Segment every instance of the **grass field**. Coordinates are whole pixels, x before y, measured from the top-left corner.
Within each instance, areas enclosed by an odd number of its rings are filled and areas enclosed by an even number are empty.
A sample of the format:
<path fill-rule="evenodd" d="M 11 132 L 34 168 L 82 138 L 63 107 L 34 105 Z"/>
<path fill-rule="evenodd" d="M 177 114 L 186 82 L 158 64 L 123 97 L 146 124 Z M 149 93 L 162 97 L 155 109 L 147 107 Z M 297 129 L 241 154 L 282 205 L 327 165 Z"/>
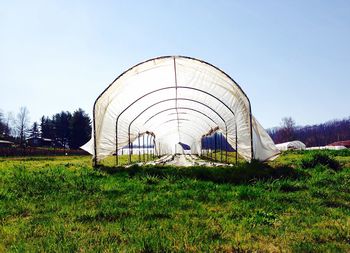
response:
<path fill-rule="evenodd" d="M 173 167 L 144 167 L 116 168 L 104 166 L 95 171 L 91 166 L 90 157 L 64 157 L 0 158 L 0 252 L 72 252 L 76 251 L 89 252 L 229 252 L 237 251 L 286 252 L 350 252 L 350 151 L 337 151 L 325 151 L 287 152 L 269 164 L 253 163 L 241 163 L 237 166 L 212 168 L 204 167 L 177 168 Z"/>

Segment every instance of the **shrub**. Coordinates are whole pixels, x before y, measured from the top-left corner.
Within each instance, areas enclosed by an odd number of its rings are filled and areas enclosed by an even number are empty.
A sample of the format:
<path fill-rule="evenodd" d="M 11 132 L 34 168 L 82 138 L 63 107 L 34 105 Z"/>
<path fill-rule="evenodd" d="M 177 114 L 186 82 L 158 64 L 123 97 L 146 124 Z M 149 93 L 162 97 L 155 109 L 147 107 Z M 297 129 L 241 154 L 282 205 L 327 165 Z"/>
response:
<path fill-rule="evenodd" d="M 319 153 L 313 153 L 301 160 L 301 167 L 304 168 L 314 168 L 319 165 L 327 166 L 329 168 L 335 170 L 339 170 L 341 167 L 338 161 L 337 161 L 332 157 L 329 155 L 325 153 L 317 152 Z"/>

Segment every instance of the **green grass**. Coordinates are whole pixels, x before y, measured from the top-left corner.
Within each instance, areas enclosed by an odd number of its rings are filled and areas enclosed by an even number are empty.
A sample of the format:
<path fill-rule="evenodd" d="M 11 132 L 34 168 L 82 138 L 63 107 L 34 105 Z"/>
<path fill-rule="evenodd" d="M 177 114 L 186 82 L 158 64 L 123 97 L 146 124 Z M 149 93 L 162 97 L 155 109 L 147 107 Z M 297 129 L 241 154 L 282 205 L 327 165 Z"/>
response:
<path fill-rule="evenodd" d="M 153 157 L 152 154 L 145 154 L 144 157 L 141 153 L 140 157 L 138 154 L 135 154 L 131 155 L 131 164 L 139 163 L 140 161 L 142 162 L 146 162 L 150 161 L 157 159 L 156 155 L 153 160 Z M 111 167 L 116 165 L 116 157 L 114 156 L 109 156 L 105 158 L 100 162 L 100 165 L 107 166 Z M 127 155 L 119 155 L 118 158 L 118 166 L 122 166 L 129 165 L 129 156 Z"/>
<path fill-rule="evenodd" d="M 202 158 L 210 161 L 217 162 L 221 162 L 221 158 L 222 158 L 223 163 L 226 163 L 226 152 L 224 151 L 219 151 L 215 152 L 207 152 L 209 153 L 204 152 Z M 227 152 L 227 163 L 235 164 L 236 162 L 236 152 Z M 245 161 L 239 154 L 238 157 L 237 162 L 240 163 L 244 162 Z M 215 157 L 215 153 L 216 155 L 216 160 Z"/>
<path fill-rule="evenodd" d="M 314 152 L 287 152 L 269 164 L 253 163 L 241 163 L 237 166 L 212 168 L 204 167 L 179 168 L 167 166 L 134 166 L 127 168 L 120 167 L 116 168 L 105 166 L 97 170 L 91 169 L 91 157 L 0 158 L 0 252 L 72 252 L 76 251 L 89 252 L 228 252 L 236 251 L 337 252 L 350 252 L 350 157 L 348 153 L 334 152 L 322 152 L 340 163 L 341 168 L 335 170 L 322 163 L 322 159 L 308 167 L 302 166 L 306 161 L 315 160 Z"/>

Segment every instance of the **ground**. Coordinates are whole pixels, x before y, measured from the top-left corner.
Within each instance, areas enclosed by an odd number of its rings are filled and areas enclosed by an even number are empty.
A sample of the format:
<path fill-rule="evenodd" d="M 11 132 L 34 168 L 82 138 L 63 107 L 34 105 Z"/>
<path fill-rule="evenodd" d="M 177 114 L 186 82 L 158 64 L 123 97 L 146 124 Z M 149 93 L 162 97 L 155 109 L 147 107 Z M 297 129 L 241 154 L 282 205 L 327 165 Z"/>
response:
<path fill-rule="evenodd" d="M 62 157 L 0 158 L 0 251 L 28 252 L 70 252 L 74 251 L 91 252 L 203 252 L 233 252 L 237 251 L 286 252 L 308 252 L 313 251 L 350 252 L 350 151 L 333 152 L 323 151 L 319 152 L 288 152 L 269 164 L 254 162 L 250 164 L 242 163 L 232 167 L 210 167 L 134 166 L 127 168 L 102 167 L 95 171 L 91 166 L 90 157 Z"/>

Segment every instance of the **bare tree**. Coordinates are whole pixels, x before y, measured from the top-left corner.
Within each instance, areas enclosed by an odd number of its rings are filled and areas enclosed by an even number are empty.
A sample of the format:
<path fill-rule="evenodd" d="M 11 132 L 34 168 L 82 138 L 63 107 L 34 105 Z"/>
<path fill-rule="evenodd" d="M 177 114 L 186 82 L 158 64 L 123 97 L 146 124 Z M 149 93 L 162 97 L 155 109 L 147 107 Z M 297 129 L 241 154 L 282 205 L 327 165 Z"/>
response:
<path fill-rule="evenodd" d="M 15 124 L 14 115 L 13 117 L 13 112 L 7 112 L 6 122 L 5 120 L 6 127 L 8 132 L 7 131 L 7 136 L 13 136 L 14 129 L 13 128 Z"/>
<path fill-rule="evenodd" d="M 7 119 L 1 109 L 0 111 L 0 137 L 3 138 L 7 139 L 11 134 L 11 130 L 10 121 L 12 120 L 11 115 L 12 114 L 8 113 Z"/>
<path fill-rule="evenodd" d="M 350 117 L 342 119 L 332 120 L 321 124 L 302 126 L 294 127 L 294 120 L 287 119 L 282 121 L 281 127 L 276 127 L 268 130 L 268 132 L 273 139 L 275 143 L 279 143 L 288 141 L 287 137 L 290 136 L 286 130 L 287 129 L 293 129 L 293 138 L 301 141 L 309 147 L 318 146 L 324 146 L 334 142 L 350 140 Z"/>
<path fill-rule="evenodd" d="M 284 117 L 283 119 L 282 117 L 281 128 L 281 134 L 282 134 L 281 138 L 285 141 L 290 141 L 294 140 L 295 136 L 295 132 L 296 124 L 294 120 L 290 117 Z"/>
<path fill-rule="evenodd" d="M 3 137 L 5 134 L 5 124 L 2 110 L 0 108 L 0 137 Z"/>
<path fill-rule="evenodd" d="M 29 118 L 29 112 L 27 108 L 25 107 L 21 107 L 18 114 L 17 113 L 16 122 L 15 128 L 18 139 L 19 137 L 20 145 L 23 145 L 25 141 L 28 132 Z"/>

